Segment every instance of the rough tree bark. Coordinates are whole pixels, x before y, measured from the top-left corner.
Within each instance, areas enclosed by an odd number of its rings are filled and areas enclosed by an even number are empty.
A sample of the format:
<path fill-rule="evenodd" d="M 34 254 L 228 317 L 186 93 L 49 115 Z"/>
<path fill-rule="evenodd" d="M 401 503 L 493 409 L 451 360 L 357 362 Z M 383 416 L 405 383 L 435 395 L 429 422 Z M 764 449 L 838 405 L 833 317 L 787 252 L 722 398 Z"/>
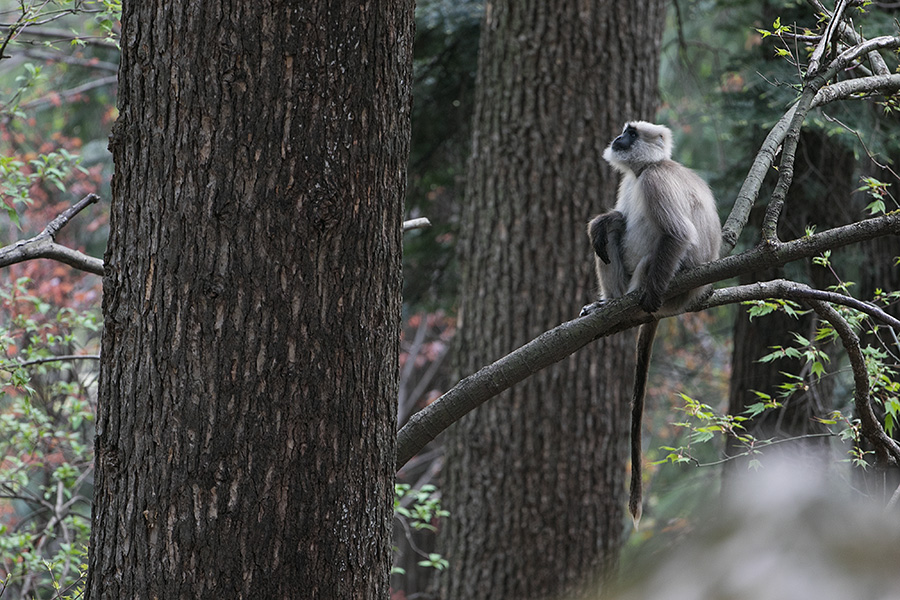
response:
<path fill-rule="evenodd" d="M 96 487 L 87 598 L 374 598 L 387 597 L 392 486 L 394 469 L 400 302 L 400 237 L 409 131 L 409 90 L 413 25 L 411 2 L 151 1 L 124 3 L 118 120 L 111 143 L 115 161 L 110 241 L 105 258 L 103 343 L 96 446 Z"/>
<path fill-rule="evenodd" d="M 576 316 L 582 305 L 595 299 L 596 286 L 586 228 L 588 219 L 614 202 L 617 179 L 601 158 L 602 150 L 626 119 L 654 117 L 664 3 L 656 0 L 634 3 L 582 3 L 566 0 L 546 2 L 504 0 L 486 3 L 477 84 L 473 147 L 460 244 L 461 280 L 456 370 L 466 376 L 555 325 Z M 582 587 L 617 557 L 623 528 L 625 462 L 628 434 L 627 419 L 633 357 L 633 334 L 606 339 L 541 372 L 466 417 L 448 431 L 444 489 L 451 516 L 445 523 L 445 553 L 451 565 L 443 589 L 444 598 L 544 598 Z"/>

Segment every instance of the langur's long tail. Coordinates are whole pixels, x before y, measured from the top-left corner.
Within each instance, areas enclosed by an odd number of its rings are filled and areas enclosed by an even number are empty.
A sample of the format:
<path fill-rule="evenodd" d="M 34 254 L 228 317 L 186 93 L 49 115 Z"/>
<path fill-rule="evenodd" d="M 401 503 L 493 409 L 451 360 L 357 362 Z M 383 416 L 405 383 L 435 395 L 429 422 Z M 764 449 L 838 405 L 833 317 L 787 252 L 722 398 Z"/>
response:
<path fill-rule="evenodd" d="M 631 482 L 629 504 L 629 511 L 631 515 L 637 530 L 642 513 L 642 444 L 641 440 L 643 407 L 649 368 L 654 339 L 659 322 L 655 320 L 640 327 L 636 351 L 636 360 L 634 385 L 631 408 Z"/>

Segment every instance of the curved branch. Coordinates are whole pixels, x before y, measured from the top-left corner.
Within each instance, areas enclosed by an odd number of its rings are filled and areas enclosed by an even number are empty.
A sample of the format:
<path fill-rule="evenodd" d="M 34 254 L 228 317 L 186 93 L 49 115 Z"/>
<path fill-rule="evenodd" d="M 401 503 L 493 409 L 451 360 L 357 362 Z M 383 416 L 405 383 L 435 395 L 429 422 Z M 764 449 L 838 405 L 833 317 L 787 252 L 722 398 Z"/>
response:
<path fill-rule="evenodd" d="M 896 464 L 900 464 L 900 445 L 887 435 L 874 413 L 870 401 L 868 372 L 865 365 L 865 360 L 859 345 L 859 340 L 848 323 L 832 307 L 825 303 L 817 300 L 807 301 L 820 317 L 828 321 L 839 335 L 850 361 L 854 379 L 854 401 L 857 415 L 860 419 L 862 433 L 874 446 L 879 460 L 886 462 L 890 456 Z"/>
<path fill-rule="evenodd" d="M 653 319 L 637 307 L 638 291 L 608 302 L 602 309 L 555 327 L 490 365 L 465 378 L 430 405 L 412 416 L 398 433 L 398 469 L 449 426 L 480 405 L 536 372 L 568 356 L 598 338 L 622 331 Z M 893 233 L 900 233 L 900 212 L 827 231 L 782 244 L 775 248 L 761 247 L 686 271 L 674 278 L 668 295 L 674 295 L 693 288 L 764 268 L 782 265 L 792 261 L 816 255 L 825 250 Z M 746 297 L 731 290 L 731 302 L 755 299 L 748 285 Z M 870 305 L 864 305 L 868 314 L 878 315 Z M 844 296 L 835 300 L 851 301 Z"/>
<path fill-rule="evenodd" d="M 55 242 L 55 235 L 76 215 L 83 209 L 99 200 L 99 196 L 95 194 L 89 194 L 73 206 L 69 208 L 50 222 L 41 233 L 30 239 L 17 242 L 12 245 L 0 248 L 0 268 L 37 258 L 45 258 L 59 261 L 81 270 L 103 276 L 103 261 L 62 245 Z"/>
<path fill-rule="evenodd" d="M 887 313 L 874 305 L 843 294 L 815 289 L 803 284 L 782 279 L 768 281 L 720 289 L 713 292 L 699 309 L 703 309 L 746 301 L 776 298 L 794 300 L 807 302 L 812 301 L 822 301 L 849 307 L 861 312 L 900 332 L 900 320 Z"/>

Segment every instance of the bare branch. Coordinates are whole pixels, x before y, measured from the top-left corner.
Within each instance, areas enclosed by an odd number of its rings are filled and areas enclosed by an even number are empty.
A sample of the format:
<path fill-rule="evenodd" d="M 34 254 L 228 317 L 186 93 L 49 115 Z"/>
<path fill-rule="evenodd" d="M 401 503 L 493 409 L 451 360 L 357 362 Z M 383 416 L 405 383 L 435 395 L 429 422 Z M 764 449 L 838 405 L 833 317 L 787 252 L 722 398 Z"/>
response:
<path fill-rule="evenodd" d="M 820 63 L 829 44 L 835 46 L 837 42 L 835 35 L 843 19 L 843 12 L 847 5 L 847 0 L 837 0 L 835 11 L 830 20 L 827 26 L 824 34 L 821 38 L 808 63 L 807 73 L 814 76 L 820 67 Z"/>
<path fill-rule="evenodd" d="M 88 45 L 97 46 L 114 50 L 118 50 L 117 44 L 105 38 L 99 37 L 84 37 L 78 36 L 67 30 L 31 26 L 24 29 L 19 32 L 19 36 L 26 36 L 50 40 L 51 43 L 56 42 L 70 42 L 74 40 Z"/>
<path fill-rule="evenodd" d="M 411 219 L 403 222 L 403 233 L 413 230 L 417 229 L 421 229 L 431 227 L 431 221 L 427 218 L 423 217 L 421 218 Z"/>
<path fill-rule="evenodd" d="M 56 362 L 71 362 L 83 360 L 87 360 L 100 361 L 100 355 L 60 355 L 14 363 L 8 363 L 0 364 L 0 370 L 9 370 L 38 364 L 42 364 Z"/>
<path fill-rule="evenodd" d="M 31 110 L 38 109 L 53 105 L 58 101 L 64 101 L 97 88 L 113 85 L 117 83 L 117 74 L 108 76 L 89 81 L 79 86 L 59 92 L 54 92 L 28 102 L 18 105 L 21 110 Z"/>
<path fill-rule="evenodd" d="M 759 150 L 736 198 L 731 211 L 723 227 L 723 236 L 721 252 L 722 257 L 730 254 L 736 245 L 742 231 L 748 220 L 765 177 L 774 162 L 786 133 L 795 113 L 796 107 L 792 107 L 771 129 Z"/>
<path fill-rule="evenodd" d="M 861 55 L 882 48 L 896 48 L 900 43 L 900 36 L 882 36 L 861 43 L 844 51 L 827 66 L 821 73 L 810 79 L 804 87 L 796 106 L 785 136 L 778 181 L 769 203 L 762 227 L 762 238 L 764 243 L 772 245 L 778 243 L 776 231 L 788 189 L 792 181 L 794 160 L 799 139 L 801 126 L 813 104 L 816 97 L 827 81 Z"/>
<path fill-rule="evenodd" d="M 30 49 L 24 51 L 24 55 L 30 58 L 51 62 L 59 62 L 71 65 L 92 69 L 96 69 L 113 73 L 117 73 L 118 69 L 118 64 L 91 58 L 81 58 L 57 52 L 47 52 L 40 50 Z"/>
<path fill-rule="evenodd" d="M 90 193 L 76 204 L 65 211 L 48 224 L 40 234 L 27 240 L 20 241 L 12 245 L 0 248 L 0 268 L 37 258 L 45 258 L 59 261 L 81 270 L 103 276 L 103 261 L 62 245 L 55 242 L 55 234 L 83 209 L 99 200 L 99 196 Z"/>
<path fill-rule="evenodd" d="M 863 42 L 864 38 L 855 31 L 848 23 L 839 18 L 837 25 L 841 35 L 850 44 L 856 45 Z M 881 56 L 877 51 L 872 51 L 867 54 L 875 74 L 880 75 L 889 74 L 890 70 Z M 808 0 L 811 5 L 818 11 L 831 17 L 831 13 L 817 0 Z"/>

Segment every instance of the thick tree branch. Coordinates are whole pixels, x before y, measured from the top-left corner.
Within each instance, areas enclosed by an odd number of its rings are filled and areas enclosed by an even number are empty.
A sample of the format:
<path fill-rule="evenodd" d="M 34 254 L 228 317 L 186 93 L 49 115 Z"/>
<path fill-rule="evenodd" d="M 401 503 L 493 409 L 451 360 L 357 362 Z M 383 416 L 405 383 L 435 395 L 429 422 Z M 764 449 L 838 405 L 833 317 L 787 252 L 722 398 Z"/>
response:
<path fill-rule="evenodd" d="M 0 268 L 37 258 L 45 258 L 60 261 L 77 269 L 103 276 L 103 261 L 54 242 L 56 233 L 84 208 L 98 201 L 100 197 L 95 194 L 89 194 L 73 206 L 66 210 L 47 225 L 41 233 L 34 237 L 0 249 Z"/>
<path fill-rule="evenodd" d="M 470 411 L 536 372 L 566 357 L 598 338 L 628 329 L 652 319 L 637 308 L 638 291 L 610 301 L 603 308 L 585 316 L 562 324 L 544 333 L 513 352 L 464 379 L 429 406 L 412 416 L 398 434 L 398 469 L 435 437 Z M 727 257 L 680 274 L 670 285 L 669 296 L 703 285 L 735 277 L 740 274 L 782 265 L 795 260 L 817 255 L 826 250 L 889 234 L 900 234 L 900 212 L 837 228 L 773 247 L 759 247 L 741 254 Z M 729 297 L 731 302 L 758 299 L 756 292 L 748 285 L 743 296 L 732 288 Z M 855 307 L 883 320 L 871 306 L 865 305 Z M 797 285 L 791 293 L 800 294 L 802 287 Z M 830 299 L 837 301 L 845 299 L 836 295 Z"/>
<path fill-rule="evenodd" d="M 560 325 L 465 379 L 424 410 L 414 415 L 398 434 L 398 469 L 447 427 L 481 404 L 537 371 L 564 358 L 597 338 L 630 328 L 651 318 L 637 310 L 635 293 L 610 302 L 602 309 L 583 318 Z M 877 75 L 850 82 L 841 82 L 826 86 L 827 81 L 859 56 L 884 48 L 900 46 L 900 38 L 886 36 L 864 42 L 842 53 L 820 74 L 808 83 L 799 102 L 782 117 L 769 133 L 753 164 L 723 229 L 723 256 L 730 253 L 746 223 L 764 178 L 787 136 L 791 138 L 782 161 L 780 188 L 774 199 L 776 206 L 770 208 L 770 223 L 776 223 L 781 209 L 778 199 L 783 197 L 790 183 L 792 162 L 800 127 L 808 111 L 817 106 L 860 93 L 894 93 L 900 86 L 900 77 Z M 669 291 L 673 294 L 756 270 L 781 265 L 831 249 L 884 235 L 900 233 L 900 214 L 892 214 L 834 229 L 790 242 L 766 244 L 736 256 L 729 256 L 682 274 L 673 281 Z M 732 289 L 731 297 L 740 302 L 740 294 Z M 872 307 L 866 305 L 858 308 L 872 314 Z M 796 287 L 788 291 L 796 295 L 803 291 Z M 746 288 L 747 299 L 754 299 Z"/>

